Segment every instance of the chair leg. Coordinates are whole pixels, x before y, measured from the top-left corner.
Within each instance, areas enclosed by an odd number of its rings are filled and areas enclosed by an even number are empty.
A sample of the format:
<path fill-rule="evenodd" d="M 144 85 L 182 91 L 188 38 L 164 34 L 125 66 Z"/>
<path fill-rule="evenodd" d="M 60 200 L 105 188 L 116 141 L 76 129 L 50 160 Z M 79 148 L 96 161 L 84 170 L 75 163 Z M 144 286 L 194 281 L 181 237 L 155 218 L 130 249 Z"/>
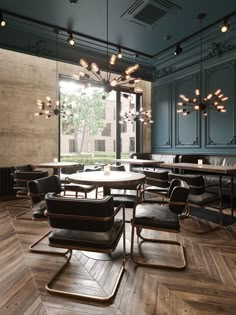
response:
<path fill-rule="evenodd" d="M 124 263 L 122 262 L 119 272 L 119 273 L 112 291 L 110 295 L 104 296 L 98 296 L 81 294 L 74 292 L 65 291 L 63 290 L 53 289 L 53 284 L 69 263 L 71 259 L 72 255 L 72 250 L 69 250 L 69 255 L 66 260 L 66 261 L 62 266 L 50 280 L 46 285 L 45 287 L 48 292 L 54 294 L 62 295 L 63 296 L 74 297 L 82 300 L 85 301 L 93 302 L 104 303 L 112 302 L 118 289 L 123 273 L 125 269 Z"/>
<path fill-rule="evenodd" d="M 63 256 L 67 254 L 70 251 L 68 250 L 64 252 L 60 252 L 49 250 L 45 250 L 35 249 L 36 244 L 37 245 L 48 236 L 51 232 L 51 230 L 45 234 L 38 240 L 34 242 L 34 243 L 30 245 L 29 250 L 30 252 L 37 253 L 49 254 L 56 255 L 63 255 Z"/>
<path fill-rule="evenodd" d="M 219 214 L 220 218 L 219 220 L 219 224 L 214 227 L 211 228 L 204 231 L 197 231 L 194 229 L 189 229 L 183 226 L 181 226 L 182 229 L 195 234 L 201 235 L 209 233 L 214 231 L 221 227 L 223 223 L 223 207 L 222 202 L 220 199 L 219 206 Z M 187 206 L 188 210 L 188 216 L 180 217 L 180 219 L 185 219 L 185 218 L 190 216 L 191 214 L 191 208 L 188 204 Z M 190 217 L 193 218 L 196 220 L 197 220 L 197 218 L 193 216 Z"/>
<path fill-rule="evenodd" d="M 131 259 L 136 265 L 145 267 L 164 268 L 178 270 L 182 270 L 186 268 L 187 264 L 184 246 L 179 242 L 177 241 L 154 239 L 144 238 L 141 234 L 141 230 L 143 230 L 139 227 L 135 227 L 133 224 L 132 226 L 131 237 L 131 248 L 130 255 Z M 135 228 L 137 229 L 136 231 L 137 237 L 142 239 L 142 242 L 153 242 L 161 244 L 167 244 L 177 246 L 181 247 L 180 248 L 180 252 L 183 263 L 182 265 L 175 265 L 157 264 L 142 262 L 134 255 L 134 240 Z"/>

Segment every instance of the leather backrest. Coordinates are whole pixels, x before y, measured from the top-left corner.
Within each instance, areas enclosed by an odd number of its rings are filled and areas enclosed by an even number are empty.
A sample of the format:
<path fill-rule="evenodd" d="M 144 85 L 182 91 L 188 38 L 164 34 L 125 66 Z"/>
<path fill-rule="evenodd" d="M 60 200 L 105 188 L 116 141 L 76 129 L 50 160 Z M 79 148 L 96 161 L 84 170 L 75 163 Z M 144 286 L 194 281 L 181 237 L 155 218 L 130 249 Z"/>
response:
<path fill-rule="evenodd" d="M 173 173 L 168 175 L 170 180 L 175 179 L 179 179 L 185 181 L 189 187 L 190 191 L 189 193 L 195 195 L 199 195 L 204 193 L 205 191 L 205 181 L 203 176 L 201 175 L 182 174 L 177 174 Z"/>
<path fill-rule="evenodd" d="M 215 155 L 217 156 L 213 155 L 210 155 L 206 157 L 206 158 L 208 162 L 208 164 L 215 165 L 222 165 L 224 158 L 224 156 L 219 156 Z"/>
<path fill-rule="evenodd" d="M 57 194 L 59 194 L 62 190 L 62 188 L 60 180 L 57 175 L 53 175 L 51 176 L 50 176 L 34 180 L 27 183 L 29 193 L 34 204 L 43 200 L 45 195 L 50 192 Z"/>
<path fill-rule="evenodd" d="M 23 165 L 21 166 L 16 166 L 14 167 L 15 171 L 24 171 L 28 172 L 33 171 L 33 169 L 32 165 Z"/>
<path fill-rule="evenodd" d="M 135 152 L 131 154 L 130 157 L 130 158 L 134 158 L 136 155 L 137 160 L 138 159 L 150 160 L 151 158 L 151 153 L 135 153 Z"/>
<path fill-rule="evenodd" d="M 77 164 L 79 165 L 74 165 L 69 167 L 61 168 L 61 173 L 66 174 L 71 174 L 85 170 L 84 169 L 84 164 Z"/>
<path fill-rule="evenodd" d="M 49 176 L 47 171 L 22 171 L 16 170 L 14 174 L 15 184 L 17 186 L 23 187 L 27 187 L 27 182 L 32 180 L 41 178 Z"/>
<path fill-rule="evenodd" d="M 146 178 L 145 180 L 146 184 L 160 187 L 165 188 L 169 187 L 169 182 L 168 171 L 154 171 L 144 170 L 143 172 L 145 176 L 146 174 Z"/>
<path fill-rule="evenodd" d="M 185 210 L 186 204 L 190 190 L 186 182 L 182 181 L 181 182 L 180 186 L 177 186 L 173 187 L 172 191 L 171 191 L 169 207 L 170 210 L 175 213 L 180 214 Z"/>
<path fill-rule="evenodd" d="M 91 231 L 100 232 L 108 231 L 112 226 L 114 221 L 113 217 L 111 220 L 106 220 L 104 219 L 110 217 L 114 214 L 113 200 L 112 196 L 107 196 L 102 199 L 86 199 L 68 198 L 57 196 L 49 192 L 45 197 L 47 208 L 47 215 L 49 219 L 49 224 L 54 228 L 77 230 Z M 85 216 L 90 218 L 90 220 L 81 218 L 81 216 Z M 98 217 L 105 220 L 97 220 L 93 217 Z"/>
<path fill-rule="evenodd" d="M 125 171 L 125 166 L 123 165 L 110 165 L 110 170 L 113 171 Z"/>
<path fill-rule="evenodd" d="M 235 166 L 236 164 L 236 156 L 226 156 L 228 157 L 224 157 L 222 164 L 224 166 Z"/>

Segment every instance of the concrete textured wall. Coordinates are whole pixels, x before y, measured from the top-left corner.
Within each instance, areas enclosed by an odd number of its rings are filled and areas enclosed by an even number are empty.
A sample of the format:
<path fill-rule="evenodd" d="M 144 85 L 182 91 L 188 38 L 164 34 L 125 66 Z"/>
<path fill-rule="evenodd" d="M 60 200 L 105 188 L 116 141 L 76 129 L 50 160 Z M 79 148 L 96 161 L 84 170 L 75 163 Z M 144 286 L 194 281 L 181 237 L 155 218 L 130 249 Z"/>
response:
<path fill-rule="evenodd" d="M 0 166 L 10 166 L 52 161 L 58 154 L 58 120 L 56 116 L 49 119 L 42 117 L 33 116 L 37 109 L 36 99 L 45 99 L 46 96 L 51 96 L 52 100 L 57 100 L 57 92 L 55 88 L 57 82 L 56 75 L 56 62 L 51 60 L 46 59 L 6 50 L 0 49 L 0 142 L 1 146 L 0 155 Z M 80 67 L 74 65 L 63 63 L 58 63 L 58 74 L 71 75 L 80 71 Z M 144 139 L 145 146 L 144 151 L 149 151 L 151 144 L 150 128 L 145 126 L 145 135 Z M 144 105 L 149 107 L 150 103 L 149 101 Z M 151 86 L 147 83 L 147 90 Z M 145 92 L 148 96 L 150 92 Z"/>

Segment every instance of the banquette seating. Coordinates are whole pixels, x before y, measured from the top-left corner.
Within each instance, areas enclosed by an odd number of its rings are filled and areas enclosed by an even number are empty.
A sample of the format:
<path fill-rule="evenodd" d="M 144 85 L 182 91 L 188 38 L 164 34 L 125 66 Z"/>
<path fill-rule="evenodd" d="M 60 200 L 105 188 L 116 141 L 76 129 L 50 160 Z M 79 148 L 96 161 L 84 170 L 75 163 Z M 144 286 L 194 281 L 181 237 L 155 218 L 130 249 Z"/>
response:
<path fill-rule="evenodd" d="M 236 166 L 236 155 L 196 155 L 187 154 L 179 156 L 178 161 L 184 163 L 198 163 L 198 159 L 202 159 L 204 164 L 216 165 L 229 166 Z M 229 176 L 225 176 L 223 175 L 221 179 L 222 181 L 222 195 L 223 201 L 235 203 L 236 199 L 236 176 L 232 178 Z M 205 182 L 207 187 L 207 191 L 212 192 L 218 192 L 219 180 L 219 176 L 207 173 L 200 173 L 204 175 Z M 190 171 L 184 170 L 180 173 L 186 174 L 191 172 Z M 191 173 L 195 173 L 192 170 Z M 231 196 L 234 198 L 231 200 Z"/>
<path fill-rule="evenodd" d="M 133 158 L 147 160 L 153 160 L 160 161 L 166 163 L 173 163 L 178 162 L 178 155 L 172 154 L 163 153 L 163 154 L 142 153 L 141 153 L 132 153 L 129 158 Z M 161 170 L 157 166 L 137 164 L 132 164 L 131 162 L 130 167 L 130 171 L 135 172 L 143 172 L 144 169 L 151 170 Z M 164 170 L 162 169 L 161 169 L 162 171 Z"/>

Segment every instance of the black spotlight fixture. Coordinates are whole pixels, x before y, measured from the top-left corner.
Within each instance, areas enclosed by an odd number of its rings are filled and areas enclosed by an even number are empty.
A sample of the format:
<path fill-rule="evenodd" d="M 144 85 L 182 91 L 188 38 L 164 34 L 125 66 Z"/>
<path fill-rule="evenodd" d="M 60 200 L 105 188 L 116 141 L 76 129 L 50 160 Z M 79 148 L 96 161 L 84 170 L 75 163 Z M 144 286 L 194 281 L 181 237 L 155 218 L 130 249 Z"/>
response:
<path fill-rule="evenodd" d="M 75 45 L 75 41 L 72 33 L 69 32 L 69 34 L 68 32 L 69 36 L 67 40 L 67 42 L 70 44 L 68 45 L 74 46 Z"/>
<path fill-rule="evenodd" d="M 176 46 L 176 50 L 174 51 L 174 55 L 176 55 L 176 56 L 180 54 L 183 50 L 180 46 L 180 44 L 177 44 Z"/>
<path fill-rule="evenodd" d="M 224 33 L 228 31 L 230 26 L 226 18 L 224 21 L 224 23 L 221 27 L 221 32 Z"/>
<path fill-rule="evenodd" d="M 6 22 L 2 15 L 2 13 L 0 13 L 0 25 L 1 27 L 5 27 L 6 26 Z"/>

